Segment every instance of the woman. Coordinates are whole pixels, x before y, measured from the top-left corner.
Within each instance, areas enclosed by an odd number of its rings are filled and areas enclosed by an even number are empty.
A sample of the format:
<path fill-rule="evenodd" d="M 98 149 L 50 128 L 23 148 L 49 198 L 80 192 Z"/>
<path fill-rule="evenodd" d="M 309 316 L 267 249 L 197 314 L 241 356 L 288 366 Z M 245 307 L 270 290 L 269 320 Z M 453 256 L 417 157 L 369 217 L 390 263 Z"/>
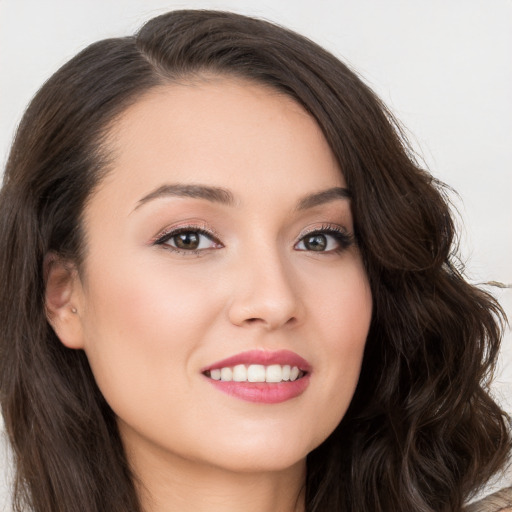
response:
<path fill-rule="evenodd" d="M 501 309 L 490 296 L 466 283 L 450 261 L 454 228 L 440 184 L 416 165 L 389 112 L 347 67 L 309 40 L 266 22 L 222 12 L 176 11 L 149 21 L 135 37 L 106 40 L 91 45 L 59 70 L 38 93 L 22 121 L 7 165 L 0 203 L 0 273 L 4 285 L 0 294 L 2 407 L 17 466 L 16 503 L 35 511 L 281 510 L 286 511 L 455 511 L 504 464 L 510 444 L 507 419 L 485 390 L 499 350 Z"/>

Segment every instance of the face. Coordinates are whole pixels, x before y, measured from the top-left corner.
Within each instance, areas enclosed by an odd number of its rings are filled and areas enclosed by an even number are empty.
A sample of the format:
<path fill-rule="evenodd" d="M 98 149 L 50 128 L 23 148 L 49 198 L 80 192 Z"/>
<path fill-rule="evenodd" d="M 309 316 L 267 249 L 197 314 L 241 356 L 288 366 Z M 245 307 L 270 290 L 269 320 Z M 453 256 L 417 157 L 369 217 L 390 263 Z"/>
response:
<path fill-rule="evenodd" d="M 331 433 L 344 415 L 357 383 L 371 315 L 371 293 L 354 237 L 350 203 L 343 175 L 316 122 L 294 100 L 262 86 L 223 77 L 185 85 L 170 85 L 154 90 L 125 112 L 111 132 L 112 170 L 91 198 L 84 215 L 87 249 L 83 271 L 75 281 L 71 301 L 77 310 L 75 331 L 64 341 L 70 348 L 84 348 L 100 389 L 117 416 L 122 437 L 129 452 L 151 452 L 167 458 L 241 471 L 283 469 L 299 462 Z"/>

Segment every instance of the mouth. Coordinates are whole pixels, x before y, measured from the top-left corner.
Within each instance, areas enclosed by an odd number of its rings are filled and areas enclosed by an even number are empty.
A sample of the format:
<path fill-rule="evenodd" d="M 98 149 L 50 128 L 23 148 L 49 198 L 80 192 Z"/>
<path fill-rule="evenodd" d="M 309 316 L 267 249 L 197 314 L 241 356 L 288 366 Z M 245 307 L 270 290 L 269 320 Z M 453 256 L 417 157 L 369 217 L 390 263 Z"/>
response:
<path fill-rule="evenodd" d="M 203 374 L 207 377 L 216 381 L 231 382 L 270 383 L 293 382 L 304 377 L 308 373 L 296 366 L 274 364 L 266 366 L 259 364 L 251 364 L 249 365 L 239 364 L 232 367 L 228 366 L 207 370 Z"/>
<path fill-rule="evenodd" d="M 235 366 L 225 366 L 221 368 L 215 368 L 211 370 L 206 370 L 203 374 L 211 379 L 226 382 L 265 382 L 269 383 L 288 382 L 293 382 L 304 377 L 308 373 L 297 366 L 274 364 L 267 366 L 260 364 L 253 364 L 249 365 L 241 364 Z"/>
<path fill-rule="evenodd" d="M 311 365 L 301 357 L 290 351 L 283 350 L 274 352 L 258 351 L 248 351 L 218 362 L 205 368 L 201 372 L 215 388 L 237 398 L 251 402 L 270 403 L 277 403 L 289 400 L 302 394 L 308 387 L 312 370 Z"/>

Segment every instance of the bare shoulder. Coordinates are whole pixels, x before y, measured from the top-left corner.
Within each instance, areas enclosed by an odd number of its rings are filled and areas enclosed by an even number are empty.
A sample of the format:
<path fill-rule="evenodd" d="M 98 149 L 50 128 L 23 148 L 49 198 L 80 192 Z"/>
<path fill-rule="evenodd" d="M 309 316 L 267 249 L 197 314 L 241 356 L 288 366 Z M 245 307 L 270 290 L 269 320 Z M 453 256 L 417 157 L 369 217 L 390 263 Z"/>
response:
<path fill-rule="evenodd" d="M 464 512 L 512 512 L 512 486 L 503 489 L 465 507 Z"/>

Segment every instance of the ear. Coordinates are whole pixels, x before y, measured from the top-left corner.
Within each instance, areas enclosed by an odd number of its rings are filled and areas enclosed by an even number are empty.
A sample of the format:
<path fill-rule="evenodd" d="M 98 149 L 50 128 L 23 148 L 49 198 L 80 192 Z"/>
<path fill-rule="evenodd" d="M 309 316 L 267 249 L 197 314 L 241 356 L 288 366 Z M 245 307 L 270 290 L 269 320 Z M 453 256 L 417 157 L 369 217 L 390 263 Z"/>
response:
<path fill-rule="evenodd" d="M 83 303 L 82 298 L 82 289 L 77 270 L 74 264 L 60 258 L 53 253 L 46 256 L 44 261 L 45 289 L 45 300 L 46 314 L 48 321 L 61 342 L 67 347 L 73 349 L 83 349 L 83 336 L 82 321 L 80 315 L 80 307 Z"/>

